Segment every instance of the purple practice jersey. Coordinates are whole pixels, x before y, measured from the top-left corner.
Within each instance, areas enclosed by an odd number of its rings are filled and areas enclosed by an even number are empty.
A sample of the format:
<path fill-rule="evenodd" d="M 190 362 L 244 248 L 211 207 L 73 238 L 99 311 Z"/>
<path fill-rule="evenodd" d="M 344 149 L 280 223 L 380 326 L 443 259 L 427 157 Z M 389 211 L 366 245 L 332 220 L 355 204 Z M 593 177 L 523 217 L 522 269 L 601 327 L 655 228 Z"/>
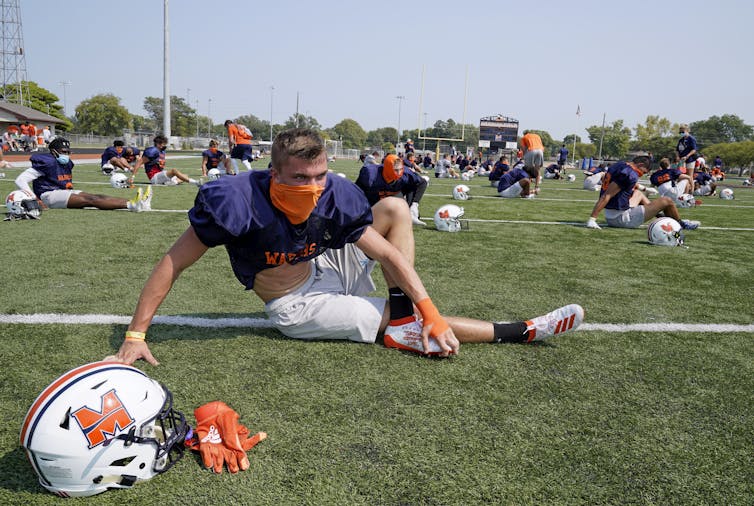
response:
<path fill-rule="evenodd" d="M 650 181 L 653 186 L 658 186 L 669 181 L 675 182 L 682 175 L 681 171 L 677 168 L 668 168 L 664 169 L 661 169 L 653 173 L 650 177 Z"/>
<path fill-rule="evenodd" d="M 520 180 L 529 178 L 530 176 L 524 169 L 519 167 L 510 170 L 501 176 L 497 188 L 498 192 L 502 192 Z"/>
<path fill-rule="evenodd" d="M 209 149 L 202 152 L 203 157 L 207 157 L 207 169 L 217 168 L 225 156 L 223 152 L 217 149 L 214 153 Z"/>
<path fill-rule="evenodd" d="M 600 166 L 593 166 L 583 172 L 588 173 L 589 176 L 592 176 L 598 174 L 602 172 L 606 172 L 608 170 L 604 167 Z"/>
<path fill-rule="evenodd" d="M 404 168 L 404 172 L 402 176 L 392 183 L 388 183 L 384 178 L 382 173 L 383 169 L 383 165 L 366 165 L 361 168 L 360 173 L 355 183 L 365 194 L 370 205 L 373 205 L 383 198 L 400 194 L 405 195 L 415 191 L 426 181 L 410 169 Z"/>
<path fill-rule="evenodd" d="M 678 142 L 677 147 L 677 151 L 680 157 L 686 156 L 692 151 L 697 150 L 697 145 L 696 141 L 694 137 L 690 135 L 686 136 L 684 134 Z M 690 156 L 686 159 L 686 163 L 695 161 L 698 157 L 698 153 L 694 153 L 694 154 Z"/>
<path fill-rule="evenodd" d="M 233 271 L 239 281 L 248 289 L 252 289 L 256 274 L 262 270 L 276 267 L 285 263 L 296 263 L 312 259 L 329 249 L 338 249 L 359 239 L 372 220 L 371 208 L 362 191 L 347 179 L 328 175 L 325 188 L 309 218 L 299 226 L 291 224 L 283 212 L 273 206 L 269 194 L 270 170 L 258 170 L 244 173 L 233 178 L 221 178 L 201 186 L 196 197 L 194 206 L 189 212 L 189 220 L 200 241 L 208 247 L 224 245 L 228 253 Z"/>
<path fill-rule="evenodd" d="M 148 160 L 144 165 L 145 171 L 150 181 L 154 175 L 163 170 L 165 163 L 165 151 L 158 149 L 155 145 L 146 149 L 145 150 L 142 156 Z"/>
<path fill-rule="evenodd" d="M 695 182 L 702 186 L 704 186 L 708 184 L 712 181 L 712 176 L 706 172 L 700 171 L 695 173 L 694 178 Z"/>
<path fill-rule="evenodd" d="M 109 162 L 112 158 L 122 158 L 122 152 L 119 154 L 114 146 L 109 146 L 104 151 L 101 156 L 101 164 L 105 164 Z"/>
<path fill-rule="evenodd" d="M 40 198 L 43 193 L 55 190 L 68 190 L 73 189 L 72 176 L 73 162 L 71 161 L 62 166 L 53 155 L 49 153 L 35 153 L 30 157 L 31 167 L 41 173 L 42 176 L 34 180 L 32 185 L 35 195 Z"/>
<path fill-rule="evenodd" d="M 510 168 L 508 164 L 499 161 L 495 163 L 493 170 L 492 170 L 487 178 L 491 181 L 499 181 L 503 174 L 507 173 Z"/>
<path fill-rule="evenodd" d="M 600 193 L 600 197 L 605 193 L 610 183 L 615 183 L 619 186 L 620 190 L 614 197 L 609 200 L 605 208 L 618 210 L 622 211 L 630 208 L 629 200 L 633 193 L 635 186 L 639 179 L 641 173 L 635 169 L 625 161 L 619 161 L 609 167 L 606 174 L 603 179 Z"/>

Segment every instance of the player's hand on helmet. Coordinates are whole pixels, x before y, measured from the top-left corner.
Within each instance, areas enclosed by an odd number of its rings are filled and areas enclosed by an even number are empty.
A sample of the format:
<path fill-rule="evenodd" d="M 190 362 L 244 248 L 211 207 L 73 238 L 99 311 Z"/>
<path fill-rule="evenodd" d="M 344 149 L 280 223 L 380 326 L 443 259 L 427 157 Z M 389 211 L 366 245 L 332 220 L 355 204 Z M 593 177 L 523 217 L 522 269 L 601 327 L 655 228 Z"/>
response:
<path fill-rule="evenodd" d="M 104 361 L 116 361 L 131 365 L 138 360 L 142 359 L 154 366 L 158 366 L 159 362 L 154 358 L 145 341 L 137 341 L 125 340 L 121 346 L 117 354 L 105 357 Z"/>
<path fill-rule="evenodd" d="M 259 432 L 250 437 L 248 428 L 238 422 L 239 414 L 222 401 L 213 401 L 197 408 L 194 412 L 197 423 L 195 436 L 187 446 L 191 449 L 199 451 L 205 468 L 210 468 L 216 473 L 222 473 L 223 462 L 231 473 L 236 473 L 240 470 L 247 470 L 250 464 L 246 452 L 268 436 L 265 432 Z"/>
<path fill-rule="evenodd" d="M 440 354 L 441 357 L 447 357 L 451 354 L 457 354 L 460 347 L 460 343 L 453 333 L 452 329 L 449 326 L 445 331 L 437 335 L 432 335 L 432 338 L 435 339 L 439 346 L 443 349 L 443 353 Z M 431 331 L 434 325 L 433 323 L 426 323 L 422 328 L 422 344 L 425 351 L 429 349 L 429 340 L 431 335 Z"/>
<path fill-rule="evenodd" d="M 592 229 L 601 229 L 596 220 L 596 218 L 592 217 L 590 217 L 586 223 L 586 227 Z"/>

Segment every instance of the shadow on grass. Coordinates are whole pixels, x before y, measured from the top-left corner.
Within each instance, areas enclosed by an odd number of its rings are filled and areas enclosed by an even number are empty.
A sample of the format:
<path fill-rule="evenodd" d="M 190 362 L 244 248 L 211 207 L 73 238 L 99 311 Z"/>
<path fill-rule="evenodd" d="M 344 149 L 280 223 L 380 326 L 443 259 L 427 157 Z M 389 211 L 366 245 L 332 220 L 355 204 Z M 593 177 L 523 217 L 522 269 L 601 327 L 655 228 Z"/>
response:
<path fill-rule="evenodd" d="M 0 457 L 0 469 L 4 469 L 0 476 L 0 488 L 13 492 L 23 492 L 34 493 L 44 495 L 50 495 L 38 482 L 36 474 L 27 459 L 24 450 L 20 447 L 11 451 Z"/>

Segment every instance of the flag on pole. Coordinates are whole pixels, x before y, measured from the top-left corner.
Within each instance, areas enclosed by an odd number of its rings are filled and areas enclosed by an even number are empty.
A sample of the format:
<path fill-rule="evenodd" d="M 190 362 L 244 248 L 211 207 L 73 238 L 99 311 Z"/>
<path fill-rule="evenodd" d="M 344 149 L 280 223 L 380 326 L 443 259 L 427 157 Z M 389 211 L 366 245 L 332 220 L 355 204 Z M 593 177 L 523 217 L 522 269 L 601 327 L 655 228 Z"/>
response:
<path fill-rule="evenodd" d="M 580 117 L 581 113 L 580 109 L 580 105 L 577 105 L 577 108 L 576 115 Z"/>

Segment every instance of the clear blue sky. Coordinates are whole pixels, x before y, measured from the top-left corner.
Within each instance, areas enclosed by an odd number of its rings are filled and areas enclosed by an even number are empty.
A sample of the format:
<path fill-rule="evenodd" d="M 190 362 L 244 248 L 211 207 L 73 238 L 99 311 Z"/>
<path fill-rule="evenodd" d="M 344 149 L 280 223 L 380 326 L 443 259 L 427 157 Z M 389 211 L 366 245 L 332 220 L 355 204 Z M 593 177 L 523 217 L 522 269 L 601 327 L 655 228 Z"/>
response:
<path fill-rule="evenodd" d="M 296 111 L 296 96 L 300 93 L 300 112 L 315 117 L 326 129 L 345 118 L 353 118 L 367 130 L 398 124 L 398 95 L 407 97 L 401 104 L 401 129 L 418 127 L 422 64 L 426 65 L 423 107 L 429 125 L 440 119 L 462 120 L 465 68 L 470 68 L 466 122 L 476 124 L 481 116 L 500 113 L 519 119 L 523 128 L 543 129 L 558 140 L 575 130 L 586 139 L 585 127 L 620 118 L 632 129 L 652 113 L 681 124 L 731 112 L 754 125 L 754 2 L 727 0 L 646 1 L 542 0 L 535 2 L 492 0 L 285 1 L 169 0 L 171 94 L 188 98 L 203 116 L 209 113 L 215 122 L 245 114 L 270 119 L 270 86 L 274 86 L 272 122 L 282 123 Z M 163 4 L 162 0 L 86 1 L 21 0 L 28 78 L 64 98 L 60 81 L 68 81 L 67 102 L 69 116 L 80 101 L 100 93 L 113 93 L 133 114 L 143 114 L 144 96 L 163 97 Z"/>

